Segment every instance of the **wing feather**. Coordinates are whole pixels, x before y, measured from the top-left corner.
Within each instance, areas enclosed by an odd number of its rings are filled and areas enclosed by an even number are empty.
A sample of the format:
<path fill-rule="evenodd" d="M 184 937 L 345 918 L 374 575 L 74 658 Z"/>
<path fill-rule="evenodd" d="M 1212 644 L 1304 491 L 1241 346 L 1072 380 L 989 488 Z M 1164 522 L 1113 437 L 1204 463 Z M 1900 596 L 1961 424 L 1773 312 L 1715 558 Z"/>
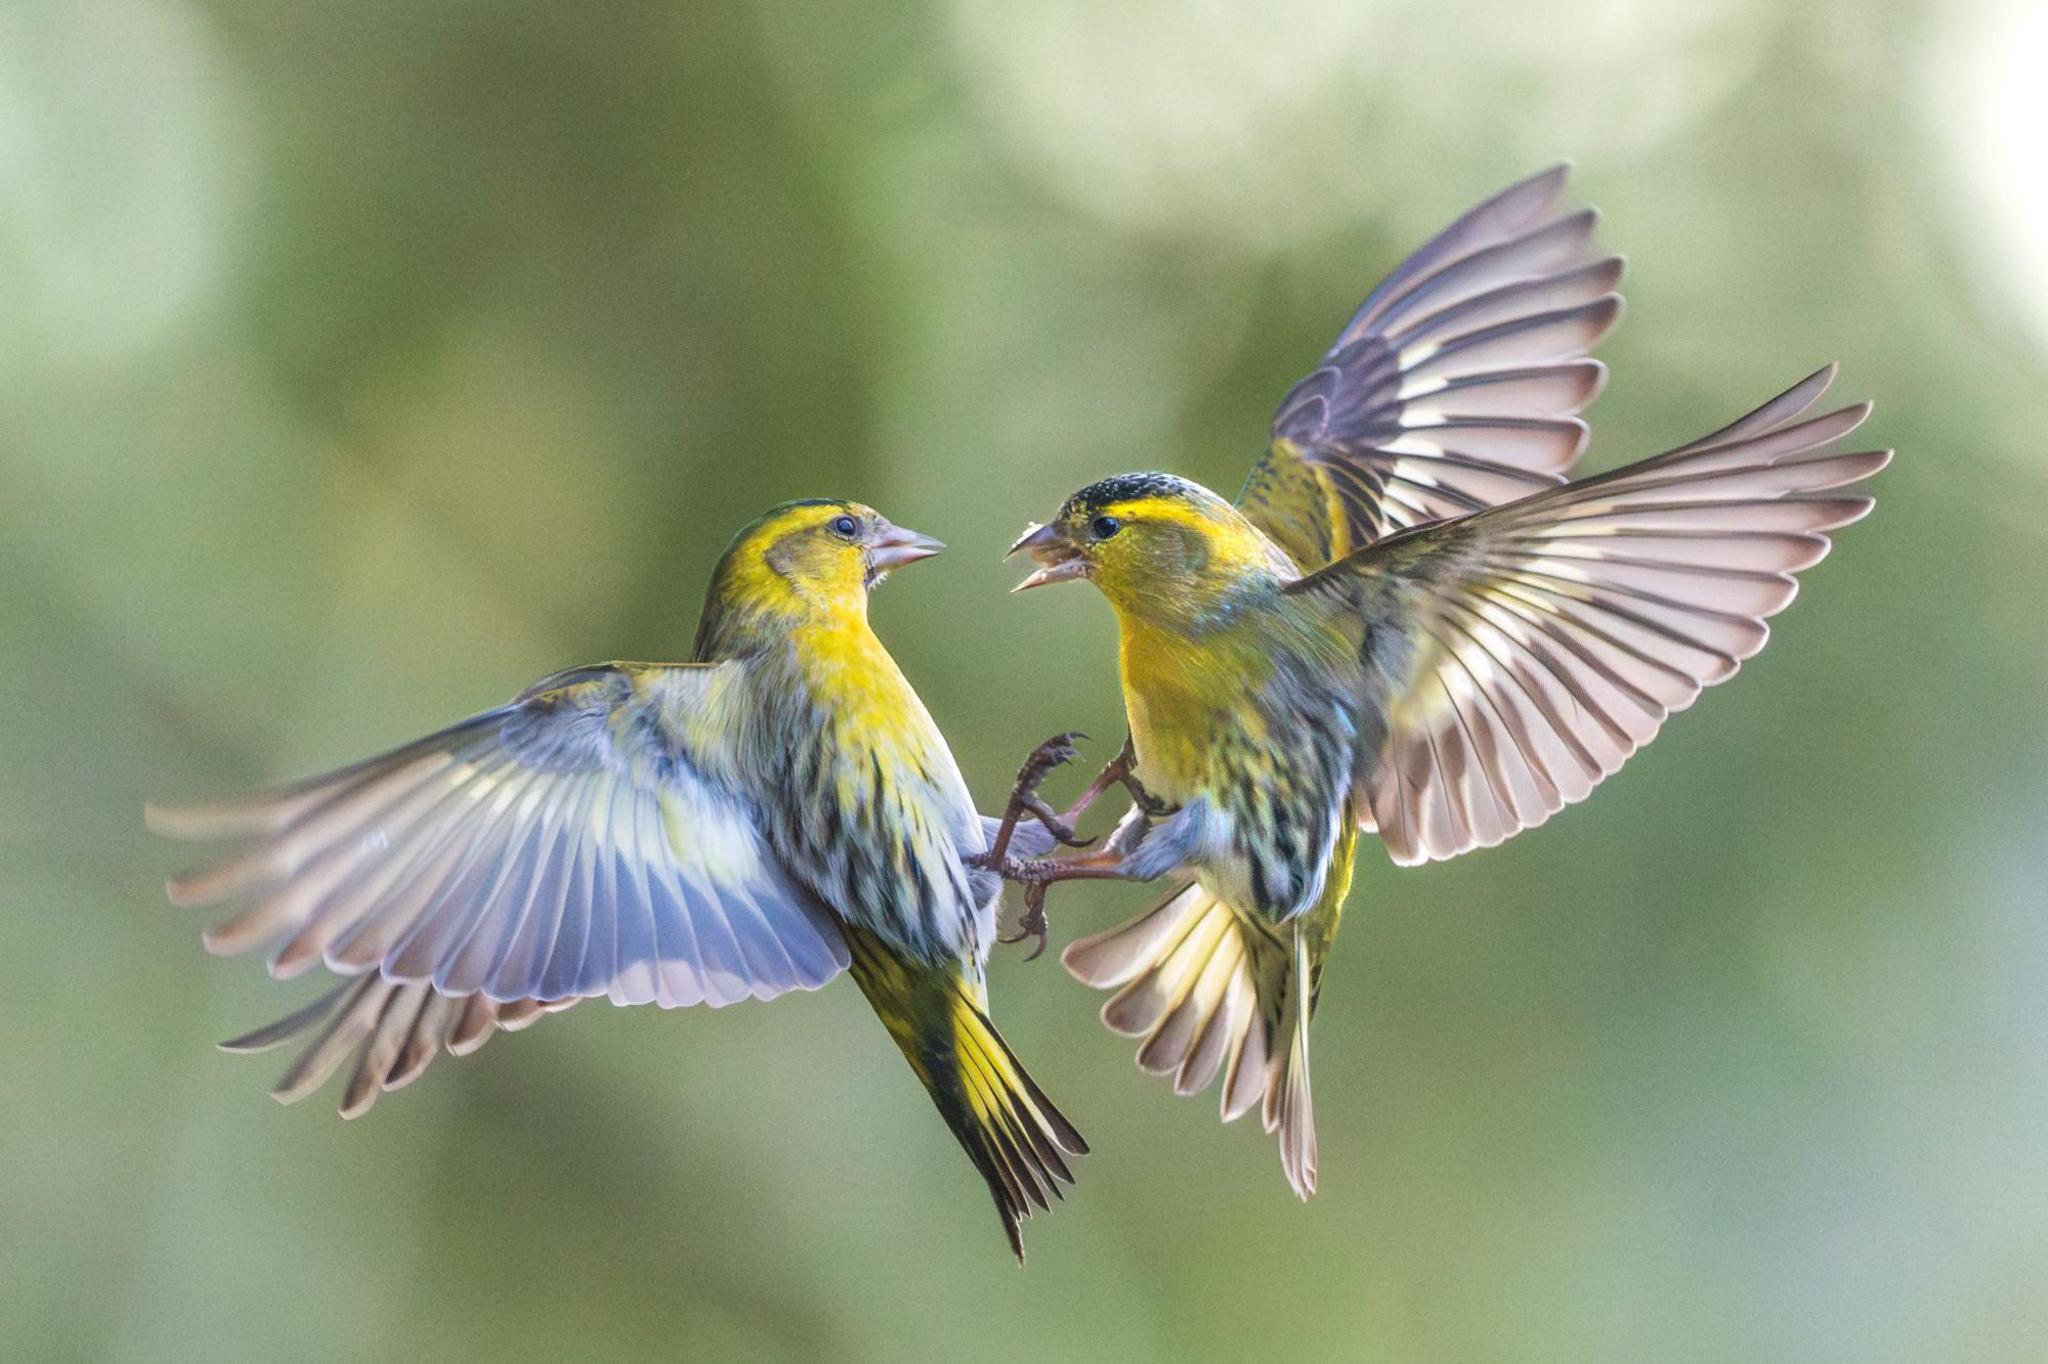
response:
<path fill-rule="evenodd" d="M 728 784 L 723 756 L 690 749 L 678 738 L 688 706 L 710 704 L 719 666 L 614 665 L 560 674 L 506 705 L 380 757 L 261 795 L 186 807 L 151 807 L 151 826 L 179 837 L 240 839 L 230 856 L 169 883 L 175 904 L 241 903 L 241 911 L 207 933 L 209 949 L 224 953 L 269 949 L 272 974 L 287 978 L 319 965 L 350 980 L 312 1005 L 228 1045 L 244 1050 L 311 1035 L 278 1096 L 298 1098 L 355 1055 L 342 1109 L 351 1116 L 424 1068 L 437 1046 L 458 1052 L 583 998 L 607 995 L 619 1004 L 720 1005 L 824 985 L 849 961 L 836 919 L 778 863 L 756 821 L 755 804 Z"/>
<path fill-rule="evenodd" d="M 1304 569 L 1314 570 L 1395 531 L 1482 509 L 1555 484 L 1583 450 L 1587 430 L 1576 414 L 1598 394 L 1606 370 L 1583 355 L 1612 327 L 1620 312 L 1621 258 L 1594 254 L 1595 213 L 1560 209 L 1567 172 L 1559 166 L 1511 187 L 1466 214 L 1403 263 L 1363 303 L 1316 369 L 1292 388 L 1275 411 L 1272 445 L 1248 478 L 1239 506 Z"/>
<path fill-rule="evenodd" d="M 1797 595 L 1797 574 L 1827 554 L 1830 533 L 1867 513 L 1872 499 L 1852 488 L 1884 467 L 1889 451 L 1839 453 L 1831 449 L 1868 416 L 1866 403 L 1806 418 L 1834 375 L 1830 366 L 1713 435 L 1619 470 L 1391 537 L 1289 587 L 1289 593 L 1353 615 L 1364 649 L 1397 661 L 1372 674 L 1394 678 L 1383 698 L 1385 743 L 1362 758 L 1359 776 L 1381 837 L 1397 863 L 1425 862 L 1500 842 L 1585 796 L 1708 687 L 1733 675 L 1769 639 L 1767 621 Z"/>

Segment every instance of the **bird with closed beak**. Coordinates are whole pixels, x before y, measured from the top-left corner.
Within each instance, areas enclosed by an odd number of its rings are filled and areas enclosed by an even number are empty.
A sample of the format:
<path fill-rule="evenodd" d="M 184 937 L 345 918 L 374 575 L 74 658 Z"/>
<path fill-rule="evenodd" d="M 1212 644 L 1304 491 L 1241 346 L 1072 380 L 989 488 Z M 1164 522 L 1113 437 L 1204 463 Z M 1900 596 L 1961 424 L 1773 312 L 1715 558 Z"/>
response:
<path fill-rule="evenodd" d="M 1117 991 L 1102 1010 L 1109 1027 L 1142 1038 L 1137 1062 L 1193 1095 L 1220 1077 L 1225 1121 L 1259 1106 L 1294 1192 L 1307 1199 L 1318 1180 L 1308 1034 L 1363 832 L 1374 832 L 1395 862 L 1407 866 L 1495 845 L 1584 797 L 1706 687 L 1732 677 L 1839 529 L 1873 505 L 1854 485 L 1881 469 L 1889 452 L 1835 453 L 1868 405 L 1809 415 L 1834 376 L 1827 368 L 1714 434 L 1610 473 L 1563 482 L 1587 435 L 1576 414 L 1601 387 L 1603 368 L 1582 354 L 1615 320 L 1620 260 L 1591 252 L 1592 211 L 1561 211 L 1561 168 L 1512 186 L 1442 231 L 1370 294 L 1317 368 L 1281 401 L 1269 446 L 1236 502 L 1170 473 L 1123 474 L 1084 487 L 1014 545 L 1040 565 L 1019 587 L 1089 580 L 1117 618 L 1129 744 L 1073 808 L 1056 817 L 1034 788 L 1073 748 L 1063 735 L 1027 762 L 1008 819 L 1034 811 L 1064 831 L 1098 794 L 1121 781 L 1138 801 L 1101 850 L 1057 858 L 1012 856 L 1001 830 L 985 861 L 1023 883 L 1041 937 L 1044 887 L 1063 879 L 1175 879 L 1162 903 L 1129 924 L 1069 945 L 1062 960 L 1083 983 Z"/>
<path fill-rule="evenodd" d="M 1059 1194 L 1085 1141 L 1033 1081 L 991 1023 L 984 973 L 1002 881 L 968 862 L 991 841 L 943 736 L 868 622 L 868 594 L 890 572 L 944 548 L 855 502 L 805 501 L 778 506 L 741 531 L 715 567 L 689 663 L 613 663 L 556 673 L 506 704 L 368 761 L 249 797 L 149 809 L 151 826 L 173 837 L 238 841 L 227 859 L 171 881 L 176 904 L 243 903 L 205 939 L 220 954 L 265 948 L 279 978 L 322 967 L 342 982 L 307 1008 L 224 1046 L 248 1051 L 304 1037 L 303 1051 L 273 1093 L 286 1102 L 307 1094 L 353 1055 L 341 1111 L 351 1117 L 418 1076 L 441 1048 L 463 1055 L 502 1030 L 601 995 L 618 1004 L 719 1005 L 818 988 L 849 970 L 994 1196 L 1008 1244 L 1022 1261 L 1021 1220 Z"/>

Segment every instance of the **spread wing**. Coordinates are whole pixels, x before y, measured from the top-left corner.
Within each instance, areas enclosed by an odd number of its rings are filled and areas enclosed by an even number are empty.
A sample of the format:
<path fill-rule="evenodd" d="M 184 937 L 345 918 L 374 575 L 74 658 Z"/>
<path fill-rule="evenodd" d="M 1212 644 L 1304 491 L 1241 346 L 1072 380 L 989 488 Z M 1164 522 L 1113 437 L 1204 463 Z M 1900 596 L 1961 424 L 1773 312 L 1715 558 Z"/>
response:
<path fill-rule="evenodd" d="M 1863 422 L 1868 403 L 1805 418 L 1834 377 L 1830 366 L 1718 433 L 1637 464 L 1381 542 L 1287 589 L 1347 613 L 1359 624 L 1371 688 L 1386 697 L 1383 734 L 1366 750 L 1359 776 L 1381 837 L 1396 863 L 1413 864 L 1495 844 L 1583 798 L 1708 686 L 1725 680 L 1767 641 L 1766 619 L 1794 599 L 1797 573 L 1817 563 L 1832 547 L 1827 533 L 1866 515 L 1873 499 L 1849 487 L 1884 467 L 1890 452 L 1834 453 L 1831 446 Z"/>
<path fill-rule="evenodd" d="M 380 1093 L 411 1084 L 442 1049 L 457 1057 L 475 1052 L 499 1030 L 518 1031 L 543 1015 L 578 1003 L 576 997 L 545 1003 L 532 999 L 500 1003 L 480 993 L 459 998 L 437 993 L 429 982 L 396 983 L 371 970 L 350 977 L 302 1009 L 267 1026 L 221 1044 L 223 1050 L 242 1054 L 264 1051 L 297 1038 L 306 1038 L 297 1059 L 271 1090 L 281 1102 L 291 1103 L 317 1089 L 351 1053 L 356 1060 L 339 1109 L 344 1118 L 354 1118 L 369 1110 Z"/>
<path fill-rule="evenodd" d="M 733 663 L 706 666 L 608 665 L 555 675 L 506 705 L 374 759 L 280 789 L 215 804 L 150 808 L 151 827 L 174 837 L 241 840 L 228 858 L 172 880 L 168 894 L 180 906 L 237 902 L 241 911 L 205 935 L 216 953 L 268 949 L 272 974 L 289 978 L 318 965 L 344 977 L 375 976 L 241 1042 L 256 1046 L 320 1027 L 307 1053 L 327 1061 L 304 1087 L 313 1088 L 354 1045 L 378 1053 L 388 1088 L 412 1077 L 403 1063 L 436 1040 L 480 1044 L 495 1028 L 530 1021 L 541 1010 L 604 994 L 618 1004 L 719 1005 L 823 985 L 848 964 L 835 918 L 779 864 L 761 835 L 752 802 L 731 785 L 716 710 L 737 692 Z"/>
<path fill-rule="evenodd" d="M 1617 320 L 1622 259 L 1594 253 L 1595 211 L 1560 209 L 1568 170 L 1561 165 L 1510 187 L 1465 214 L 1399 266 L 1362 304 L 1315 370 L 1290 390 L 1275 413 L 1272 446 L 1252 470 L 1239 506 L 1306 571 L 1320 567 L 1397 530 L 1495 505 L 1560 481 L 1584 447 L 1587 428 L 1576 416 L 1604 383 L 1605 367 L 1584 355 Z"/>

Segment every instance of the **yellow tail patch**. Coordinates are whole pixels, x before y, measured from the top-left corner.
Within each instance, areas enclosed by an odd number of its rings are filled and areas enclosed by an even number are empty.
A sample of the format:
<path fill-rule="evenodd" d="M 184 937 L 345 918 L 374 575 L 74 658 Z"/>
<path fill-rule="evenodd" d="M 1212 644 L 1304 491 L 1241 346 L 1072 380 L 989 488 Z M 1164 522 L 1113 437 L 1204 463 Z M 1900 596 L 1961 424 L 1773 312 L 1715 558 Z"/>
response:
<path fill-rule="evenodd" d="M 989 1188 L 1013 1252 L 1023 1261 L 1021 1223 L 1035 1207 L 1046 1211 L 1074 1178 L 1064 1156 L 1087 1154 L 1086 1141 L 1029 1076 L 987 1017 L 983 990 L 954 967 L 938 967 L 899 956 L 871 934 L 850 924 L 845 930 L 851 954 L 851 973 Z"/>

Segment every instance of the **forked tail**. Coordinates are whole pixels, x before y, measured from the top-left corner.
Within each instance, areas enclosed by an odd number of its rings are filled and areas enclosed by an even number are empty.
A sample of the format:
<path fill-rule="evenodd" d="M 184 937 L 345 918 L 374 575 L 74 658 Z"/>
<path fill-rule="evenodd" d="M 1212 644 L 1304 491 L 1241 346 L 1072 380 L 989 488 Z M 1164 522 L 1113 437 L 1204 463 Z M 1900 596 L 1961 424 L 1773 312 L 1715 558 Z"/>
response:
<path fill-rule="evenodd" d="M 1021 1223 L 1035 1207 L 1045 1211 L 1074 1179 L 1063 1155 L 1086 1155 L 1087 1143 L 1029 1076 L 987 1017 L 980 989 L 957 973 L 900 957 L 864 929 L 845 926 L 853 976 L 931 1096 L 939 1112 L 988 1185 L 1013 1253 L 1023 1262 Z"/>
<path fill-rule="evenodd" d="M 1176 1094 L 1196 1095 L 1222 1075 L 1220 1107 L 1224 1122 L 1235 1120 L 1261 1101 L 1264 1128 L 1279 1134 L 1283 1170 L 1298 1196 L 1306 1200 L 1316 1189 L 1316 1145 L 1308 1059 L 1309 1017 L 1313 1001 L 1307 937 L 1298 925 L 1275 925 L 1239 914 L 1195 882 L 1173 891 L 1160 905 L 1123 926 L 1070 944 L 1061 957 L 1069 972 L 1086 985 L 1117 990 L 1101 1010 L 1105 1024 L 1118 1033 L 1142 1038 L 1136 1060 L 1142 1070 L 1172 1077 Z"/>

